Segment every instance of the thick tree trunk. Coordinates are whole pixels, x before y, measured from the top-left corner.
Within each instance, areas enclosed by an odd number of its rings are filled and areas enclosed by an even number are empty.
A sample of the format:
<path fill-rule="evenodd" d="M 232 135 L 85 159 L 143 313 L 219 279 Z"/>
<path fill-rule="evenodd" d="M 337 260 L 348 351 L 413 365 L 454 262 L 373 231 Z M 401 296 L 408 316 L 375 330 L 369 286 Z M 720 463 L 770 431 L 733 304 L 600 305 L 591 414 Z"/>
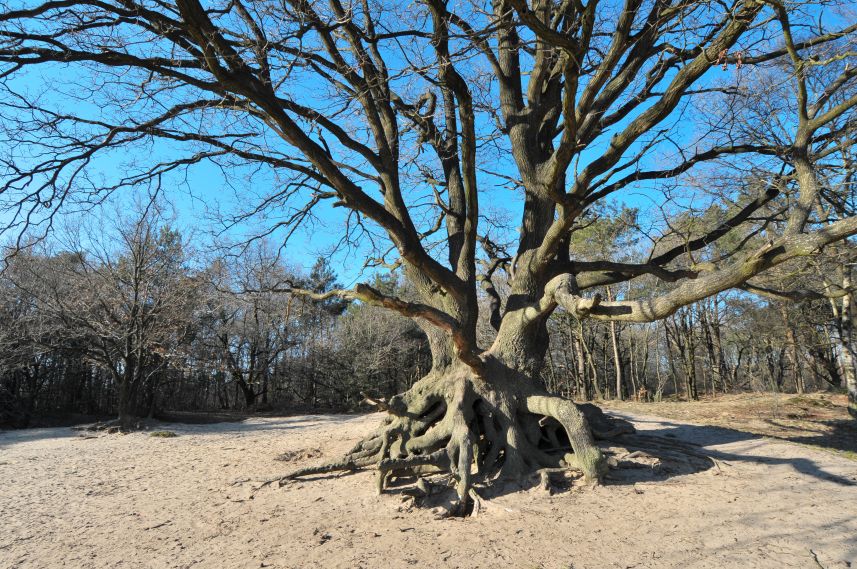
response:
<path fill-rule="evenodd" d="M 254 409 L 257 395 L 251 385 L 248 385 L 242 378 L 237 384 L 241 391 L 244 398 L 245 407 L 248 411 Z"/>
<path fill-rule="evenodd" d="M 243 397 L 245 409 L 250 410 L 254 409 L 259 394 L 254 391 L 253 384 L 253 369 L 249 373 L 249 381 L 245 379 L 244 374 L 246 373 L 239 369 L 235 368 L 231 370 L 232 376 L 238 389 Z M 239 405 L 237 398 L 235 402 L 236 407 Z"/>
<path fill-rule="evenodd" d="M 288 478 L 333 471 L 375 466 L 378 470 L 378 489 L 382 492 L 391 477 L 434 471 L 450 471 L 455 478 L 459 512 L 464 512 L 468 506 L 471 485 L 475 479 L 503 479 L 518 480 L 544 468 L 566 468 L 579 471 L 587 482 L 599 483 L 606 467 L 604 457 L 596 445 L 588 422 L 581 409 L 570 400 L 547 393 L 537 381 L 538 368 L 544 356 L 531 329 L 502 327 L 492 348 L 480 356 L 483 363 L 478 373 L 463 363 L 436 353 L 436 366 L 409 390 L 380 405 L 389 414 L 379 429 L 358 443 L 345 457 L 333 462 L 291 473 Z"/>

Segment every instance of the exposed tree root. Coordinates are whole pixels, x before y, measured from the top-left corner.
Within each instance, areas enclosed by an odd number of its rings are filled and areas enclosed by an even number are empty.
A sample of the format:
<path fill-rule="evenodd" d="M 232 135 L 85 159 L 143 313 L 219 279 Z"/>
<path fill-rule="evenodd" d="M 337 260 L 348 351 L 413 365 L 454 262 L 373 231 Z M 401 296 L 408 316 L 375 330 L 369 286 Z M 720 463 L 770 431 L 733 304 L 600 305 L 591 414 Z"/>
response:
<path fill-rule="evenodd" d="M 378 428 L 360 441 L 346 454 L 331 461 L 299 469 L 266 481 L 255 490 L 275 483 L 281 487 L 298 478 L 338 472 L 348 472 L 375 467 L 378 493 L 384 492 L 396 480 L 415 478 L 416 484 L 402 496 L 421 500 L 436 492 L 439 474 L 448 476 L 442 484 L 452 483 L 456 498 L 445 514 L 459 516 L 477 514 L 484 506 L 474 487 L 501 488 L 504 482 L 520 483 L 535 480 L 548 492 L 556 489 L 552 477 L 562 477 L 566 482 L 571 471 L 588 484 L 600 484 L 609 467 L 654 468 L 671 462 L 669 469 L 705 470 L 717 464 L 693 445 L 651 435 L 637 434 L 629 422 L 605 415 L 600 408 L 590 404 L 578 405 L 569 400 L 537 390 L 524 383 L 495 381 L 490 385 L 464 370 L 453 373 L 427 376 L 415 384 L 412 389 L 387 401 L 374 400 L 388 415 Z"/>
<path fill-rule="evenodd" d="M 490 384 L 474 376 L 466 369 L 461 368 L 453 373 L 427 376 L 415 384 L 412 389 L 387 401 L 374 400 L 389 414 L 381 426 L 359 442 L 345 455 L 329 462 L 303 468 L 263 482 L 263 486 L 275 483 L 281 486 L 296 478 L 375 467 L 378 492 L 383 492 L 393 479 L 442 473 L 451 474 L 457 498 L 451 512 L 456 515 L 470 515 L 474 510 L 474 484 L 492 484 L 499 480 L 521 481 L 540 471 L 576 470 L 588 484 L 598 484 L 607 470 L 605 458 L 594 440 L 593 433 L 600 438 L 634 431 L 629 423 L 612 421 L 595 406 L 578 406 L 569 400 L 548 394 L 522 382 L 495 381 Z"/>
<path fill-rule="evenodd" d="M 632 454 L 649 453 L 661 459 L 670 461 L 688 467 L 694 471 L 706 470 L 712 467 L 720 468 L 720 462 L 700 451 L 698 446 L 687 442 L 674 440 L 667 438 L 639 433 L 622 435 L 616 439 L 617 443 L 632 453 L 628 458 L 633 458 Z"/>

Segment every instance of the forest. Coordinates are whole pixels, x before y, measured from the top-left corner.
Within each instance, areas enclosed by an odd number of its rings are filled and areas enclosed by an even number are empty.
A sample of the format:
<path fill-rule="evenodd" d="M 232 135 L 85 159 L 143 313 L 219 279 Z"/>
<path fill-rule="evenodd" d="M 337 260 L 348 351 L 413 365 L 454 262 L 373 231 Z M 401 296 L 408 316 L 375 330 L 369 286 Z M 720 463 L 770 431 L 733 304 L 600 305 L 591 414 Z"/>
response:
<path fill-rule="evenodd" d="M 256 242 L 242 255 L 205 260 L 179 231 L 171 228 L 162 206 L 154 205 L 77 229 L 55 239 L 54 251 L 42 246 L 14 254 L 1 278 L 0 333 L 0 426 L 17 427 L 120 416 L 165 417 L 175 411 L 304 412 L 366 412 L 366 396 L 386 399 L 406 390 L 432 367 L 427 337 L 411 319 L 371 305 L 338 299 L 314 300 L 287 292 L 291 285 L 323 293 L 340 287 L 330 261 L 320 257 L 308 273 L 292 267 L 265 241 Z M 850 266 L 857 254 L 844 248 L 835 256 L 808 264 L 801 273 L 781 276 L 796 282 L 823 282 L 841 294 L 790 296 L 742 291 L 721 293 L 682 308 L 664 320 L 649 324 L 586 323 L 565 311 L 554 313 L 548 322 L 551 343 L 539 381 L 549 390 L 581 402 L 616 398 L 643 401 L 680 400 L 742 392 L 810 393 L 820 391 L 843 392 L 855 368 L 847 359 L 851 317 Z M 593 221 L 572 246 L 585 250 L 597 241 L 608 256 L 627 246 L 636 213 L 628 210 Z M 378 273 L 373 286 L 387 294 L 412 299 L 407 283 L 392 273 Z M 489 346 L 497 334 L 486 320 L 479 325 L 479 343 Z M 598 292 L 606 297 L 620 292 L 608 286 Z M 501 298 L 508 289 L 498 280 Z"/>
<path fill-rule="evenodd" d="M 2 419 L 5 427 L 26 427 L 42 417 L 93 419 L 120 416 L 153 417 L 168 411 L 366 411 L 360 408 L 361 392 L 390 396 L 410 386 L 431 364 L 424 336 L 411 321 L 379 309 L 340 301 L 310 301 L 277 290 L 295 282 L 321 293 L 338 285 L 328 260 L 320 258 L 306 275 L 280 261 L 275 251 L 260 242 L 240 258 L 222 258 L 203 264 L 186 240 L 152 209 L 134 218 L 122 217 L 93 249 L 75 247 L 54 252 L 27 251 L 14 255 L 2 277 Z M 379 278 L 377 286 L 393 291 L 400 287 L 397 280 Z"/>

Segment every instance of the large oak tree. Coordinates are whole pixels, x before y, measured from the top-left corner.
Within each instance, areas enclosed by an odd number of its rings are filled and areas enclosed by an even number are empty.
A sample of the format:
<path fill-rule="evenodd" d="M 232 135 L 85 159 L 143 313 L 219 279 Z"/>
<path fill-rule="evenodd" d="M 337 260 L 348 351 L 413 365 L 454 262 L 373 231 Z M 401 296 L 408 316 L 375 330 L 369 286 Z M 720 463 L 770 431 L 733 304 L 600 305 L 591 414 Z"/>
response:
<path fill-rule="evenodd" d="M 778 0 L 522 0 L 402 2 L 398 0 L 53 0 L 4 4 L 0 18 L 0 72 L 5 89 L 3 197 L 10 231 L 48 227 L 54 212 L 124 186 L 158 185 L 173 172 L 208 161 L 245 182 L 242 209 L 233 219 L 259 215 L 277 235 L 288 234 L 327 205 L 345 209 L 344 242 L 372 242 L 371 264 L 401 267 L 412 284 L 415 298 L 397 298 L 367 285 L 320 294 L 291 287 L 290 292 L 320 298 L 338 296 L 388 308 L 418 320 L 430 339 L 433 369 L 410 390 L 381 404 L 390 417 L 343 459 L 298 474 L 377 465 L 382 489 L 387 477 L 403 470 L 441 468 L 454 473 L 461 504 L 466 504 L 473 475 L 519 477 L 535 469 L 561 465 L 580 469 L 589 481 L 598 482 L 605 465 L 583 413 L 573 402 L 546 392 L 537 380 L 547 345 L 546 319 L 560 307 L 582 320 L 647 322 L 665 318 L 681 307 L 748 282 L 767 269 L 806 256 L 857 233 L 857 216 L 818 220 L 814 208 L 823 194 L 816 164 L 847 148 L 855 103 L 854 26 L 847 27 L 848 10 L 830 3 L 783 3 Z M 637 190 L 669 187 L 685 196 L 674 203 L 684 208 L 707 193 L 684 177 L 711 164 L 745 164 L 755 182 L 723 189 L 718 199 L 733 204 L 716 228 L 678 241 L 655 237 L 650 255 L 634 263 L 570 256 L 569 240 L 601 203 Z M 766 68 L 790 87 L 794 102 L 784 123 L 788 138 L 754 137 L 753 122 L 767 119 L 737 110 L 755 70 Z M 511 190 L 516 194 L 520 228 L 513 244 L 479 212 L 487 200 L 507 200 Z M 651 297 L 603 299 L 592 290 L 646 276 L 668 283 Z M 486 295 L 495 337 L 491 345 L 477 345 L 480 295 Z M 737 230 L 747 235 L 731 253 L 699 263 L 714 242 Z M 105 158 L 126 152 L 136 157 L 132 167 L 104 176 Z M 32 83 L 38 69 L 51 77 L 42 92 Z M 735 112 L 715 112 L 696 103 L 714 100 Z M 574 455 L 551 451 L 567 438 Z M 494 281 L 502 275 L 509 294 L 500 295 Z"/>

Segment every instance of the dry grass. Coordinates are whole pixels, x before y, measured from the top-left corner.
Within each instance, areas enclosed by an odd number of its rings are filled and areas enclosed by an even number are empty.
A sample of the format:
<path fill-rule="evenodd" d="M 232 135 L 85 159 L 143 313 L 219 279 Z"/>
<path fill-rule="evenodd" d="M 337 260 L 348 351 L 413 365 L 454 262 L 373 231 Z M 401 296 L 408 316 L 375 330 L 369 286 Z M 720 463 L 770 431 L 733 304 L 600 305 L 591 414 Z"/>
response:
<path fill-rule="evenodd" d="M 156 431 L 150 433 L 149 437 L 162 438 L 172 438 L 177 436 L 176 432 L 170 431 Z"/>

